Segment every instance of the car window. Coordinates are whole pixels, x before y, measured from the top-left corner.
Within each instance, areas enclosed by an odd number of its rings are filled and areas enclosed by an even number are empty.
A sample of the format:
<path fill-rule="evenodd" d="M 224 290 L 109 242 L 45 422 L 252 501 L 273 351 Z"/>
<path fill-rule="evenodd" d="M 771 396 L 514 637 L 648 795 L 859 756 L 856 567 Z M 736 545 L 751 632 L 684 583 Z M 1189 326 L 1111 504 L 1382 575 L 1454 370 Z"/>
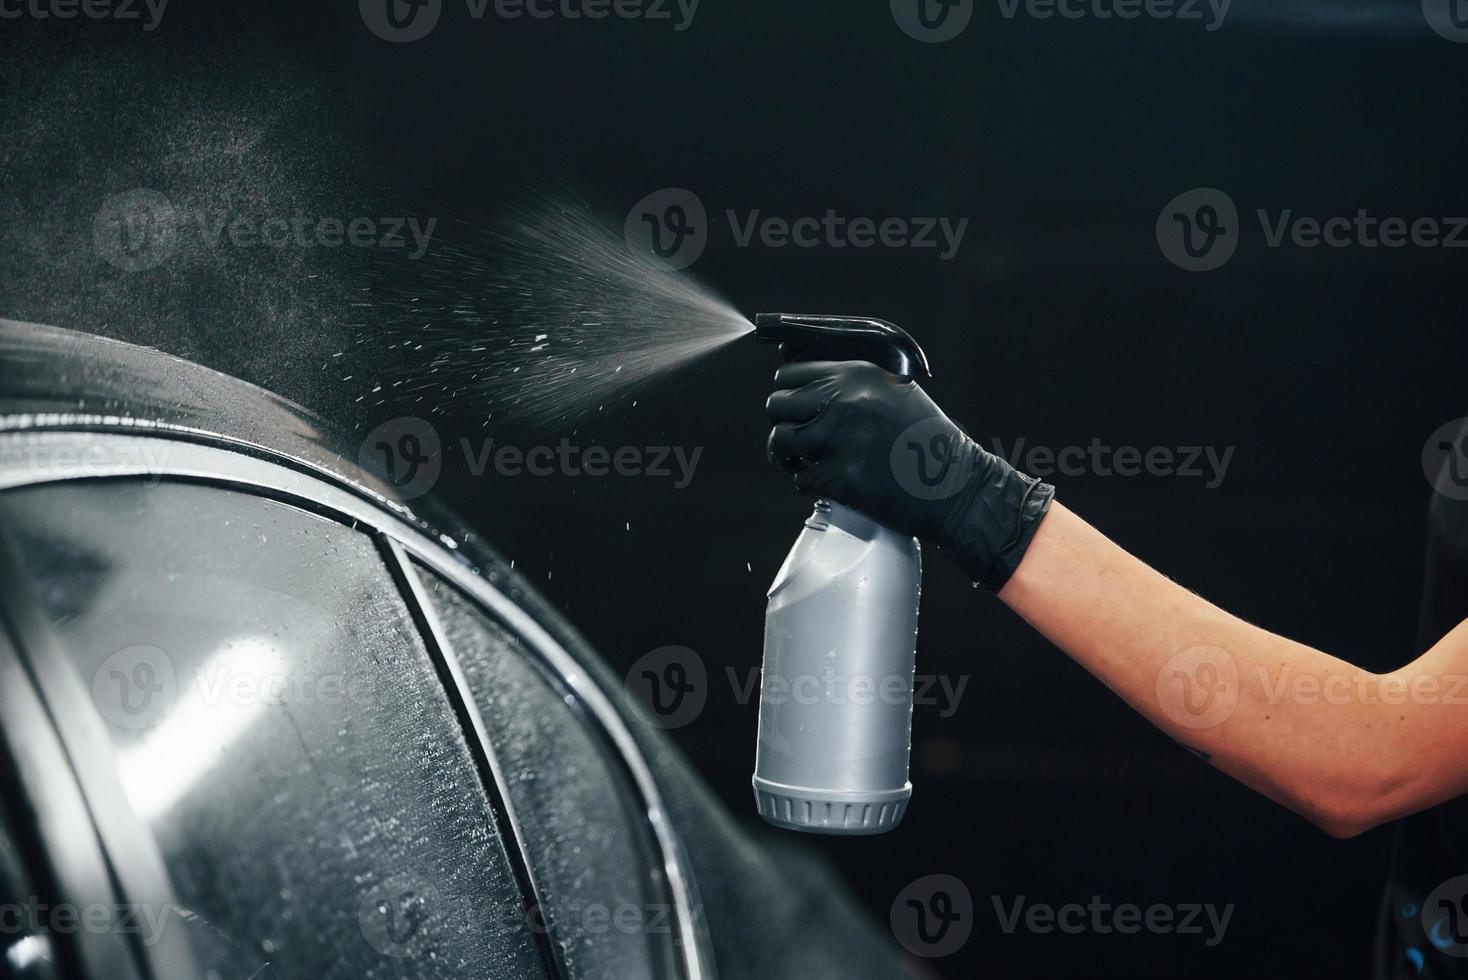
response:
<path fill-rule="evenodd" d="M 676 917 L 661 876 L 645 812 L 611 747 L 588 727 L 569 698 L 536 663 L 517 638 L 487 617 L 478 606 L 430 572 L 420 572 L 447 643 L 459 660 L 495 747 L 539 889 L 545 921 L 564 952 L 568 971 L 575 980 L 614 980 L 671 975 L 676 949 Z"/>
<path fill-rule="evenodd" d="M 240 492 L 185 483 L 89 480 L 0 493 L 0 512 L 25 574 L 108 727 L 121 784 L 166 861 L 195 958 L 209 978 L 513 978 L 547 976 L 543 959 L 473 759 L 420 636 L 374 541 L 364 533 L 283 503 Z"/>

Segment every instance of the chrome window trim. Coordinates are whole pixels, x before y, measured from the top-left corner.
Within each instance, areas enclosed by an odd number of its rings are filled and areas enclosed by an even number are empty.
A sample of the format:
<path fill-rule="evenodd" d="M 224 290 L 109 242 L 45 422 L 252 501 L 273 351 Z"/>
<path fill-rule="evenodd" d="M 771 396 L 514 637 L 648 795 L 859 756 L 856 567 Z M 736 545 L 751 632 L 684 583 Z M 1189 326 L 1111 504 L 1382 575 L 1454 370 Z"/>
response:
<path fill-rule="evenodd" d="M 674 902 L 678 931 L 677 944 L 688 980 L 711 980 L 715 975 L 712 956 L 700 928 L 695 885 L 650 767 L 617 706 L 562 645 L 529 614 L 453 555 L 458 544 L 444 534 L 432 539 L 401 504 L 386 508 L 380 496 L 313 466 L 307 473 L 284 464 L 295 462 L 260 447 L 198 431 L 188 433 L 240 447 L 230 448 L 170 436 L 167 428 L 150 429 L 146 435 L 58 429 L 0 431 L 0 491 L 55 482 L 126 477 L 179 479 L 248 490 L 312 509 L 377 534 L 466 593 L 494 619 L 523 640 L 522 648 L 560 681 L 613 744 L 632 776 L 661 855 L 661 869 Z M 462 689 L 460 695 L 472 704 L 472 693 Z M 270 454 L 281 462 L 245 453 Z"/>

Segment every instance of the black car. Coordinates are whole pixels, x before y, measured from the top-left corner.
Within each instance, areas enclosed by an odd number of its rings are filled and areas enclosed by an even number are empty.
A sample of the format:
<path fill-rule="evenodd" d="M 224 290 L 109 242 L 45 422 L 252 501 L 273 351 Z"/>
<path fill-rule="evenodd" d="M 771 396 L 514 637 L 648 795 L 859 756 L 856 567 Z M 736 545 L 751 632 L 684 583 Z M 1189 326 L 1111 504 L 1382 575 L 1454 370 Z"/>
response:
<path fill-rule="evenodd" d="M 639 723 L 619 681 L 573 629 L 482 541 L 427 499 L 410 504 L 311 412 L 253 386 L 159 352 L 54 328 L 0 320 L 0 919 L 0 976 L 122 980 L 443 977 L 697 978 L 908 976 L 885 930 L 854 909 L 822 866 L 783 846 L 753 840 L 710 795 L 660 731 Z"/>

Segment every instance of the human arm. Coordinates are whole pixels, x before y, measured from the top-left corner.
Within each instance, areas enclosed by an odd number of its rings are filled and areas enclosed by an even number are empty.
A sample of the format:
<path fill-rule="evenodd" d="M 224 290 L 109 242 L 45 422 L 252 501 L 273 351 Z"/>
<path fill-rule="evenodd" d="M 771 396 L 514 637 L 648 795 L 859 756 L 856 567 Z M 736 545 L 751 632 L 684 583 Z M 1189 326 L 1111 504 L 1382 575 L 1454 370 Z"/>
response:
<path fill-rule="evenodd" d="M 1374 674 L 1321 651 L 1274 634 L 1239 619 L 1170 580 L 1125 551 L 1062 505 L 1054 504 L 999 599 L 1170 736 L 1206 756 L 1217 767 L 1339 837 L 1346 837 L 1468 792 L 1468 623 L 1460 625 L 1415 661 L 1389 674 Z"/>
<path fill-rule="evenodd" d="M 773 421 L 770 456 L 795 474 L 797 486 L 864 510 L 879 521 L 937 544 L 964 569 L 1151 721 L 1237 779 L 1306 817 L 1333 835 L 1344 837 L 1468 792 L 1468 625 L 1460 625 L 1415 662 L 1382 676 L 1240 620 L 1165 578 L 1049 498 L 1051 491 L 973 443 L 913 384 L 866 365 L 816 362 L 782 367 L 768 408 Z M 913 454 L 922 473 L 948 474 L 931 485 L 908 468 Z"/>

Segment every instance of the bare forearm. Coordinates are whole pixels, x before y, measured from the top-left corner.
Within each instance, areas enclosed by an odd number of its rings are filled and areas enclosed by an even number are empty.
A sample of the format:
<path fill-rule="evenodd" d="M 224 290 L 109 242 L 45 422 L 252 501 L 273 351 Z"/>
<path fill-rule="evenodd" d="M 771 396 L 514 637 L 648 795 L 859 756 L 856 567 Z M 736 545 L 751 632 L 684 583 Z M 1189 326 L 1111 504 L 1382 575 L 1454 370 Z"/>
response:
<path fill-rule="evenodd" d="M 1160 575 L 1057 503 L 1052 507 L 1018 570 L 1000 594 L 1000 599 L 1176 740 L 1202 753 L 1221 769 L 1338 835 L 1350 835 L 1378 822 L 1453 795 L 1453 773 L 1440 773 L 1442 786 L 1424 787 L 1403 760 L 1413 744 L 1432 736 L 1433 712 L 1403 689 L 1410 679 L 1378 676 L 1314 649 L 1270 633 L 1236 618 Z"/>

